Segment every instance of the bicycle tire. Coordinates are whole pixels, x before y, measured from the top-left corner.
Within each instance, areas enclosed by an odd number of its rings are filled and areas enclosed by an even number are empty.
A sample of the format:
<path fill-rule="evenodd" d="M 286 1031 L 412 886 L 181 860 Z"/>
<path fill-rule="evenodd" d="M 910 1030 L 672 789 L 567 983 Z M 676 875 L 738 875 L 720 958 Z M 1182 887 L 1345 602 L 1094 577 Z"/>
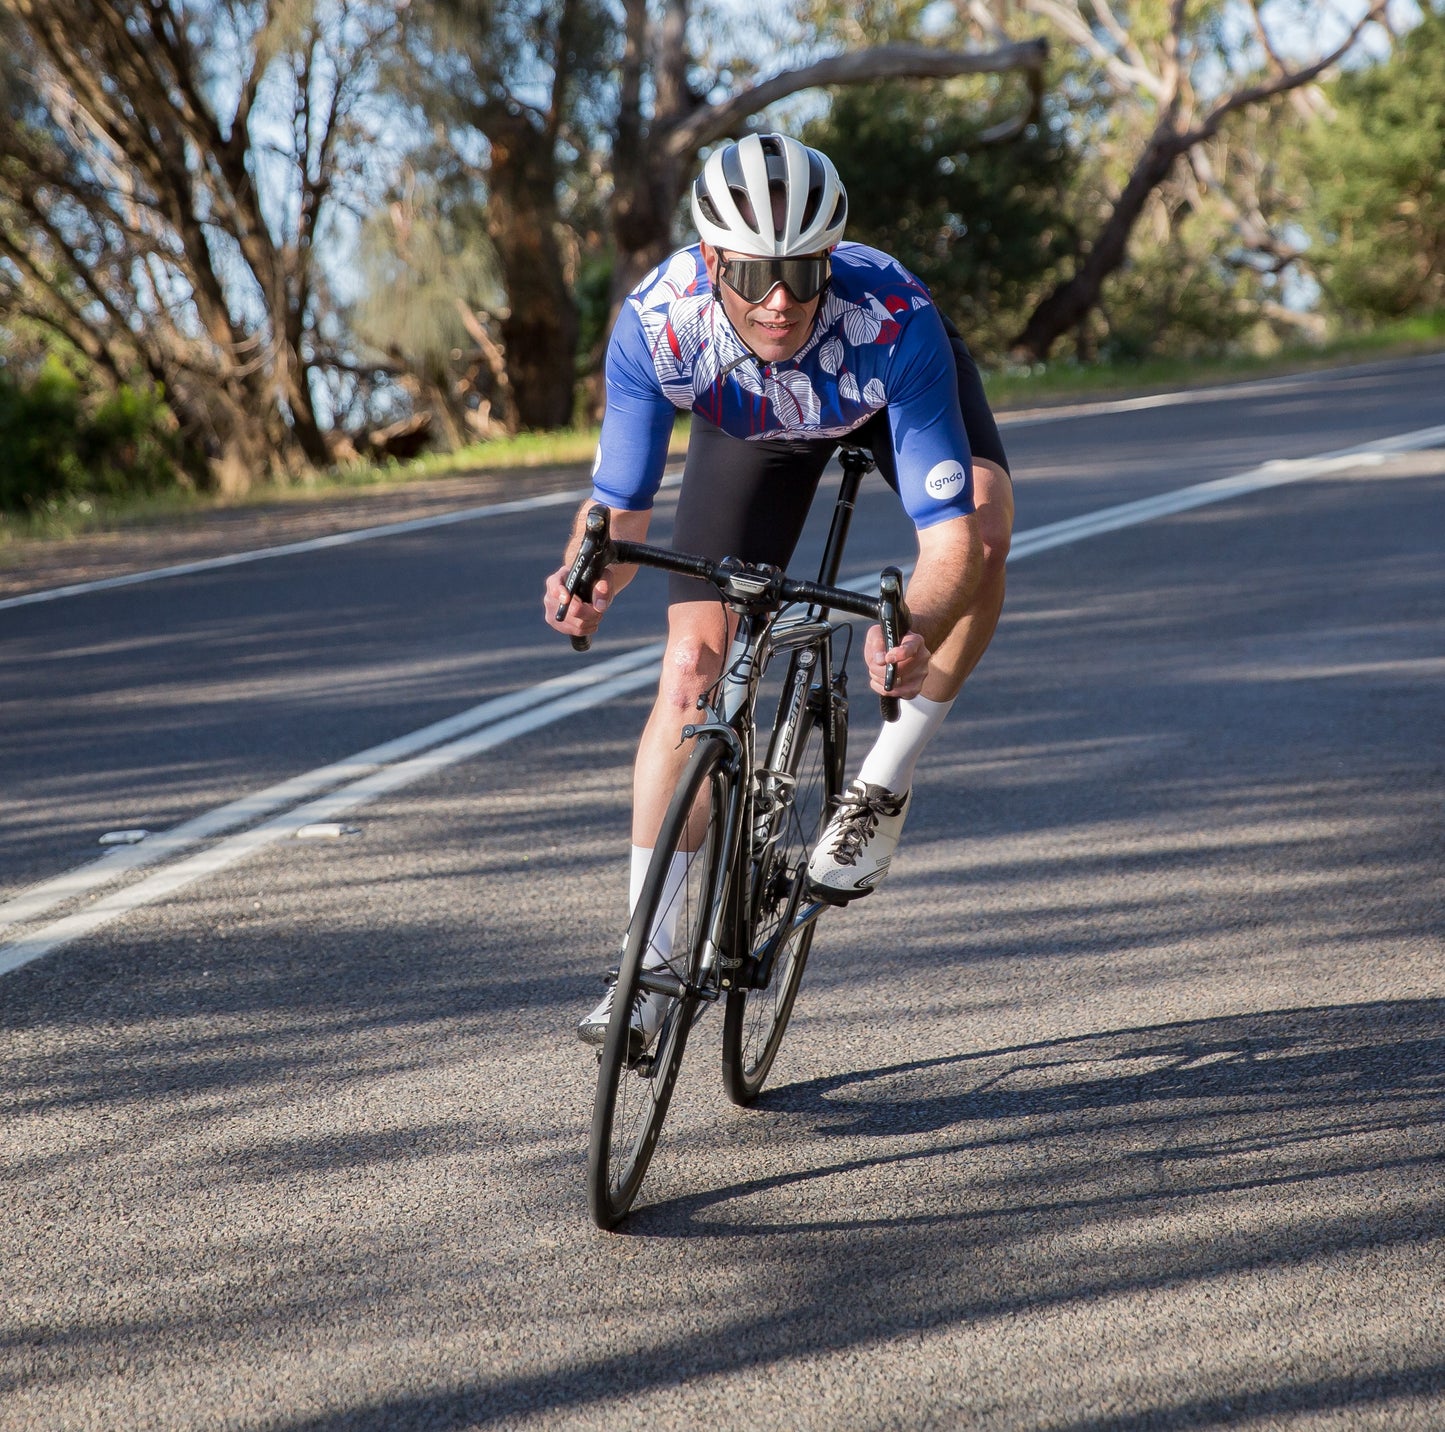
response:
<path fill-rule="evenodd" d="M 847 710 L 840 701 L 834 704 L 833 743 L 829 743 L 818 691 L 799 710 L 786 770 L 795 780 L 780 836 L 769 848 L 761 864 L 755 889 L 752 952 L 756 957 L 805 900 L 806 863 L 840 792 Z M 762 1091 L 789 1023 L 813 940 L 816 924 L 810 924 L 784 941 L 775 957 L 768 985 L 764 989 L 736 987 L 727 996 L 723 1035 L 723 1083 L 728 1096 L 736 1105 L 750 1105 Z"/>
<path fill-rule="evenodd" d="M 613 1015 L 599 1057 L 599 1072 L 589 1139 L 588 1176 L 589 1209 L 598 1228 L 613 1229 L 630 1210 L 649 1165 L 670 1104 L 689 1033 L 700 1011 L 700 996 L 685 993 L 671 998 L 652 1048 L 638 1059 L 630 1057 L 630 1007 L 642 988 L 643 963 L 668 885 L 668 874 L 674 852 L 687 852 L 688 821 L 698 800 L 706 799 L 706 826 L 700 845 L 689 855 L 686 874 L 671 903 L 677 906 L 676 929 L 667 969 L 687 986 L 696 987 L 701 973 L 702 948 L 709 926 L 732 778 L 725 766 L 730 753 L 719 739 L 701 739 L 690 758 L 666 814 L 630 927 L 621 963 Z"/>

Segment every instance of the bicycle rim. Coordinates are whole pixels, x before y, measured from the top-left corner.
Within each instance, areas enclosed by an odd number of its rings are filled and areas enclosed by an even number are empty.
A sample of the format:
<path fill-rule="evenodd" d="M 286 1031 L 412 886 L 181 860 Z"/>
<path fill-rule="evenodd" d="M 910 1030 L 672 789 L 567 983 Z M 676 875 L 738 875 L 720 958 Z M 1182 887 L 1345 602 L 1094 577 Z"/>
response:
<path fill-rule="evenodd" d="M 702 1002 L 693 994 L 667 998 L 661 1027 L 650 1048 L 639 1058 L 631 1058 L 629 1013 L 633 998 L 641 992 L 645 957 L 656 946 L 651 936 L 661 921 L 675 922 L 672 948 L 663 970 L 694 988 L 700 977 L 702 950 L 711 919 L 711 903 L 728 799 L 728 778 L 721 767 L 727 751 L 716 741 L 701 741 L 688 765 L 665 818 L 631 924 L 620 969 L 613 1016 L 601 1051 L 589 1146 L 589 1206 L 595 1223 L 603 1229 L 614 1228 L 630 1209 L 650 1163 L 673 1094 L 687 1039 Z M 686 852 L 689 817 L 697 800 L 707 802 L 706 828 L 697 850 Z M 685 853 L 685 873 L 679 881 L 668 879 L 674 853 Z"/>
<path fill-rule="evenodd" d="M 828 764 L 824 731 L 807 707 L 801 712 L 788 767 L 796 780 L 777 841 L 770 847 L 758 880 L 751 945 L 754 956 L 762 952 L 796 910 L 807 902 L 804 888 L 808 856 L 827 818 L 834 782 Z M 776 954 L 766 989 L 737 988 L 728 993 L 723 1036 L 723 1073 L 725 1090 L 734 1103 L 749 1105 L 761 1091 L 778 1052 L 790 1018 L 811 947 L 815 927 L 811 924 L 787 937 Z"/>

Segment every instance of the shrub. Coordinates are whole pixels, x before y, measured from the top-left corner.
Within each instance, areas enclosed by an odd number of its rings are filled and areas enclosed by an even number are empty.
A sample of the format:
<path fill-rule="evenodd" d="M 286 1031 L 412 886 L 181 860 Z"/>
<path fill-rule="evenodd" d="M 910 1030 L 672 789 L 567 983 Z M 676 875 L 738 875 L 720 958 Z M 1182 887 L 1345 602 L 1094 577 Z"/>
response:
<path fill-rule="evenodd" d="M 116 496 L 160 490 L 184 482 L 175 425 L 161 395 L 153 389 L 127 385 L 98 401 L 86 399 L 80 380 L 52 355 L 27 384 L 0 368 L 0 510 L 27 513 L 55 500 L 90 495 Z"/>

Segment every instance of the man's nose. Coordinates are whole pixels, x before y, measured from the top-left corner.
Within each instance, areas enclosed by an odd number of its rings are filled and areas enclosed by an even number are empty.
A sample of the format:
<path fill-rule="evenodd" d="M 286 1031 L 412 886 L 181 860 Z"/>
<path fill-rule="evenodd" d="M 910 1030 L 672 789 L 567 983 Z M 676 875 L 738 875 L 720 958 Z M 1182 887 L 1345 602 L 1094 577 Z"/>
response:
<path fill-rule="evenodd" d="M 797 301 L 785 284 L 780 280 L 769 292 L 765 297 L 761 306 L 776 311 L 781 311 L 795 305 Z"/>

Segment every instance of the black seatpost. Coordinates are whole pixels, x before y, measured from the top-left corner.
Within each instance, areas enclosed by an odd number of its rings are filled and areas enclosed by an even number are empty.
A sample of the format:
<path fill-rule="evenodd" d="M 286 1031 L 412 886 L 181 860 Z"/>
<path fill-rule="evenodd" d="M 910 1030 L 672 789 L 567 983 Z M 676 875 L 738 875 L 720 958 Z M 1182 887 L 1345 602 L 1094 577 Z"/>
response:
<path fill-rule="evenodd" d="M 856 448 L 844 447 L 840 459 L 843 473 L 819 570 L 819 584 L 832 585 L 836 583 L 861 481 L 874 464 L 871 456 Z"/>

